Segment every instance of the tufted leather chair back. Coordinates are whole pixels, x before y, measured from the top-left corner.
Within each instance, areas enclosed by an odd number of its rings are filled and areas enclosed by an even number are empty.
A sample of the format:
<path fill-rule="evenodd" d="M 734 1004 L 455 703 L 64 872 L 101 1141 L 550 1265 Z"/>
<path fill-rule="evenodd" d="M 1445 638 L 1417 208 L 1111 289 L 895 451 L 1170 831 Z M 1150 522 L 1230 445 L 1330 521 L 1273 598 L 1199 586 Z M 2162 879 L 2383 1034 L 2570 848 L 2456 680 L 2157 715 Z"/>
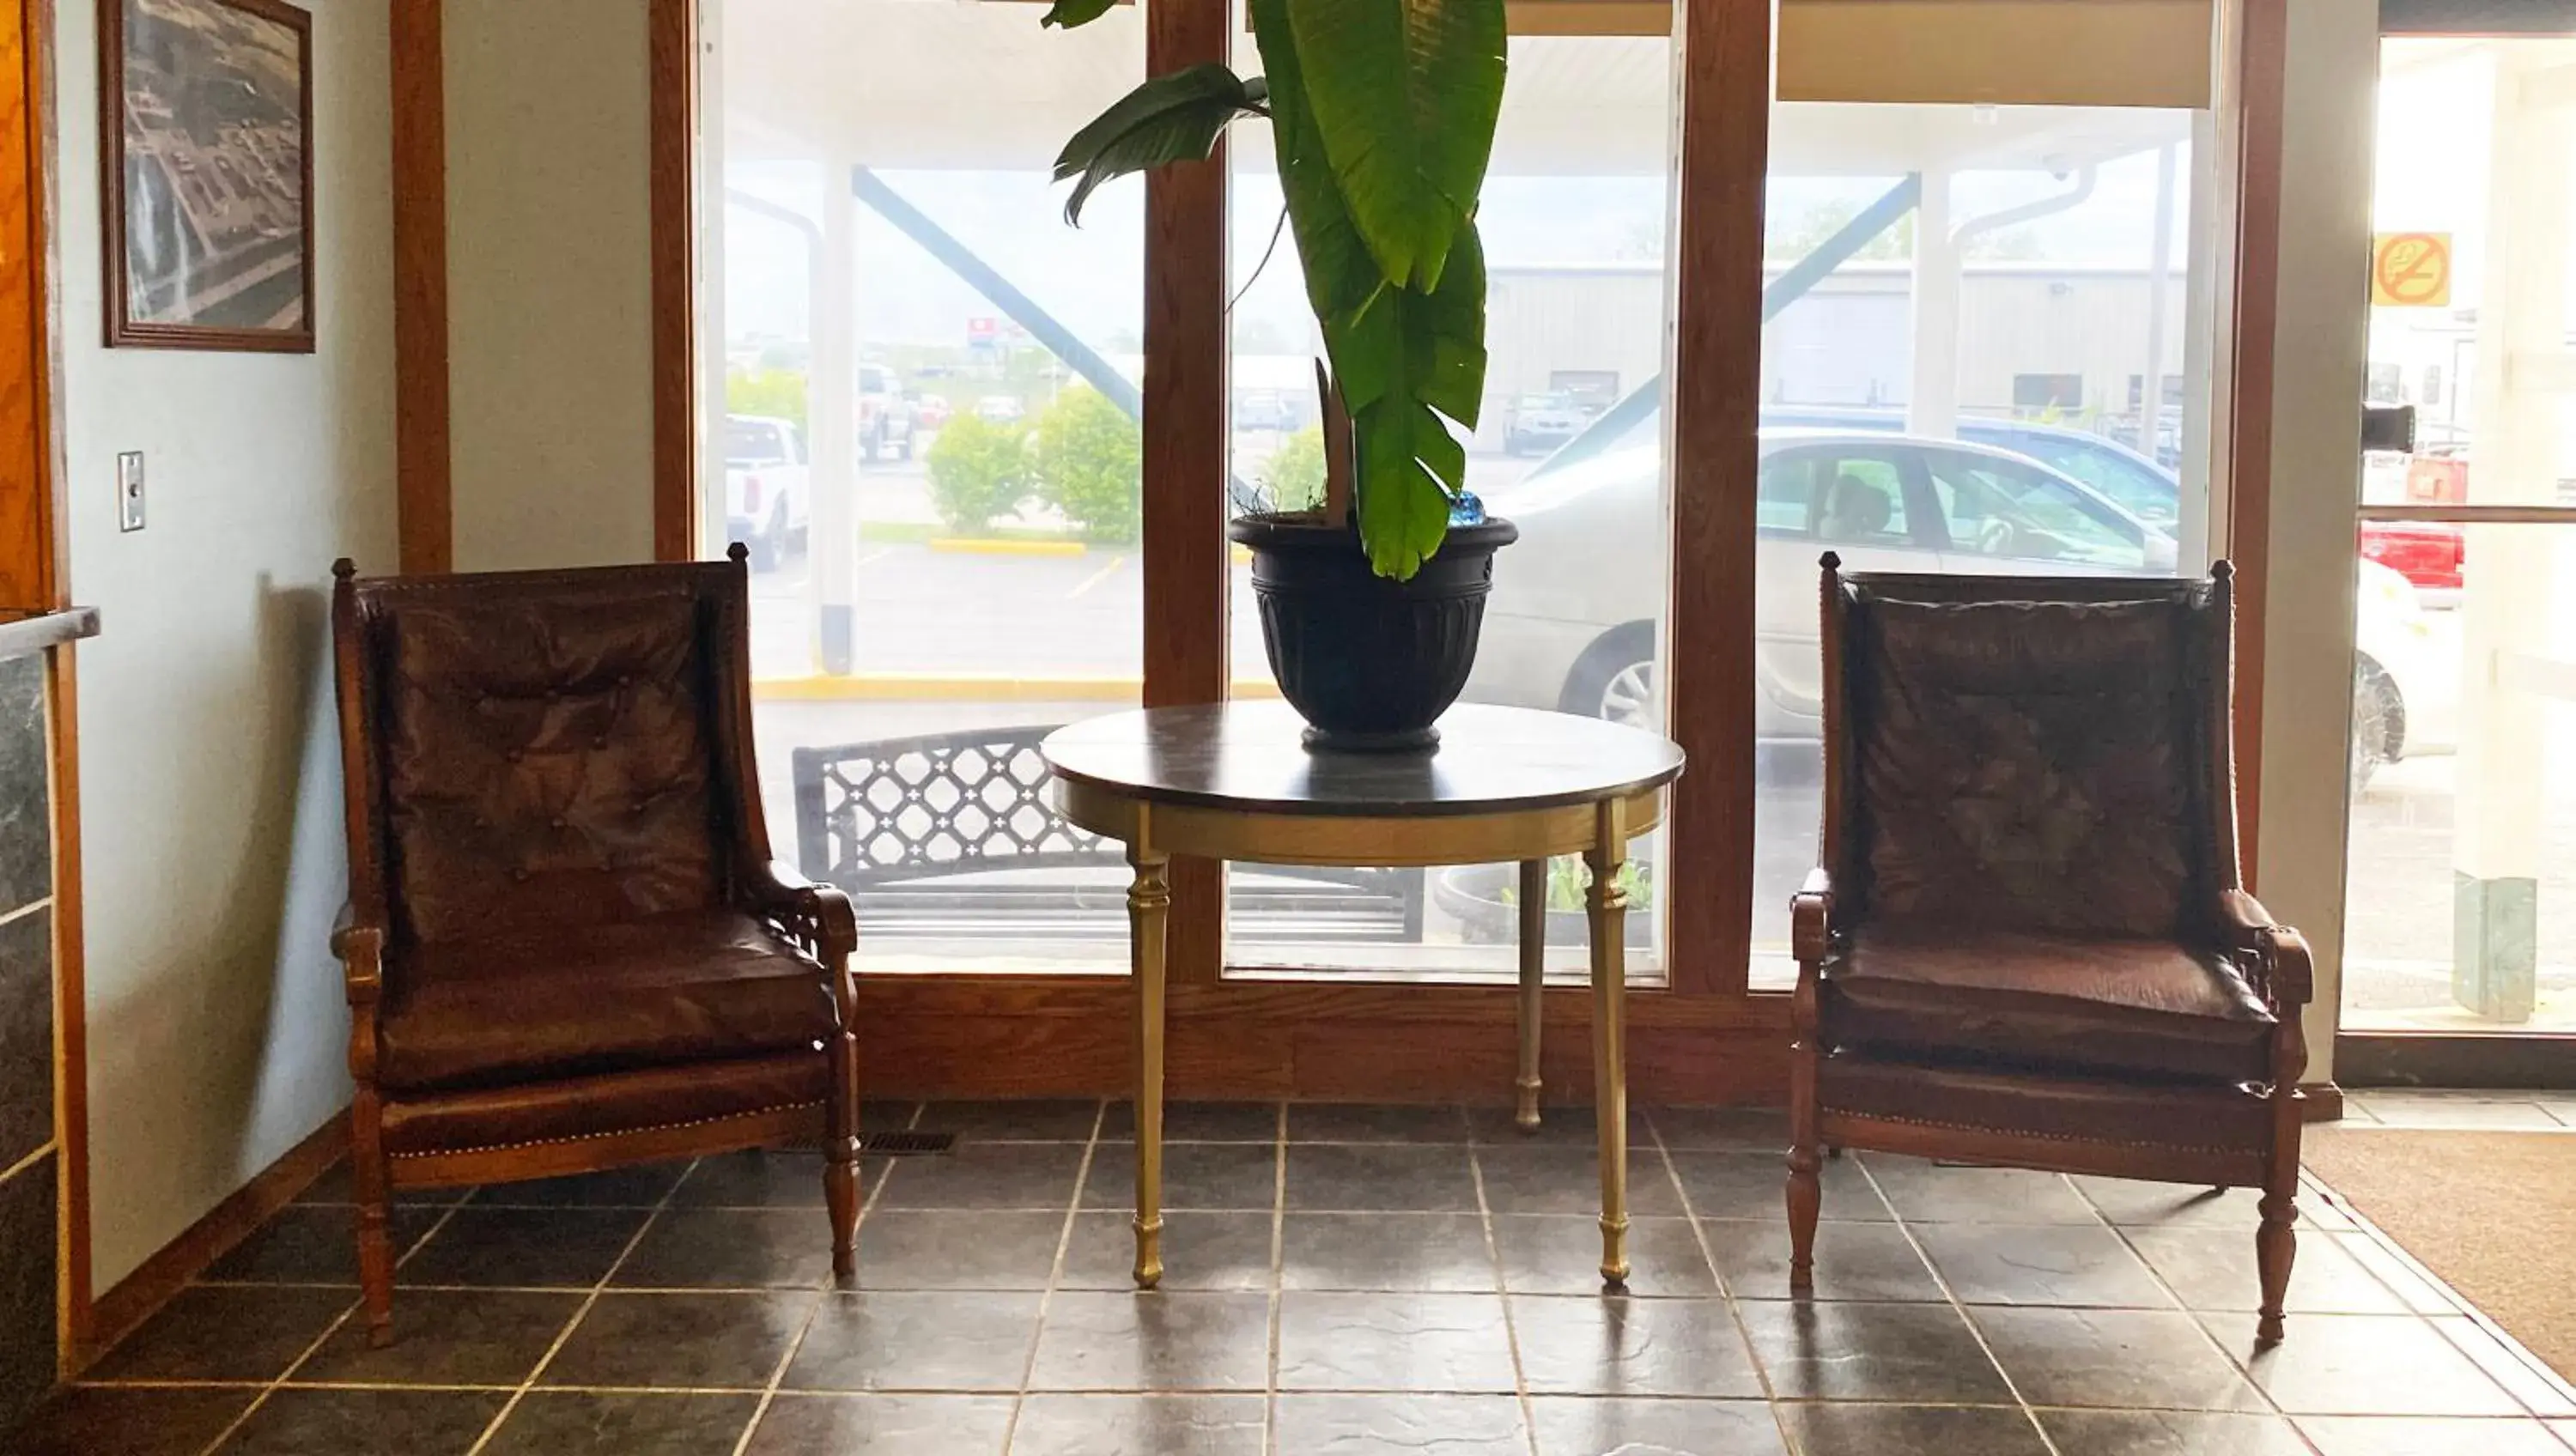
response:
<path fill-rule="evenodd" d="M 352 896 L 377 906 L 398 945 L 506 934 L 558 934 L 723 904 L 739 856 L 765 852 L 765 835 L 741 769 L 743 569 L 738 562 L 360 580 L 343 572 L 335 602 L 347 770 L 368 792 L 350 794 Z"/>
<path fill-rule="evenodd" d="M 1835 870 L 1837 930 L 1869 922 L 2208 942 L 2222 891 L 2238 887 L 2229 728 L 2231 592 L 2224 562 L 2207 581 L 1841 573 L 1829 554 L 1824 573 L 1827 777 L 1825 862 Z"/>

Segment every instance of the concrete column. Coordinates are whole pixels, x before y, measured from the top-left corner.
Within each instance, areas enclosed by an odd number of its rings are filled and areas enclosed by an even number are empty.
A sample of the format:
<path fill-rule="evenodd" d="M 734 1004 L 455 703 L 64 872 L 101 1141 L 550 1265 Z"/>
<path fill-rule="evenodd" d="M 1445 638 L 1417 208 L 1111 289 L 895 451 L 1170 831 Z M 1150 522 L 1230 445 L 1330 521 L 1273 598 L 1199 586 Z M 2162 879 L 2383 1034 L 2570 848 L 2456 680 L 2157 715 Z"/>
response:
<path fill-rule="evenodd" d="M 1960 269 L 1950 216 L 1951 178 L 1946 170 L 1931 167 L 1923 172 L 1915 228 L 1912 287 L 1911 367 L 1906 418 L 1910 434 L 1950 438 L 1956 432 Z"/>
<path fill-rule="evenodd" d="M 2185 571 L 2195 571 L 2221 554 L 2212 547 L 2211 521 L 2218 515 L 2211 469 L 2214 406 L 2219 387 L 2214 368 L 2216 332 L 2216 285 L 2223 254 L 2218 242 L 2220 181 L 2226 174 L 2219 164 L 2214 114 L 2205 110 L 2192 113 L 2190 142 L 2193 184 L 2189 190 L 2184 310 L 2183 375 L 2187 382 L 2183 398 L 2179 464 L 2179 563 Z"/>
<path fill-rule="evenodd" d="M 834 154 L 825 159 L 820 240 L 810 264 L 810 362 L 808 406 L 811 453 L 808 595 L 817 627 L 816 659 L 825 674 L 847 674 L 853 664 L 858 455 L 857 207 L 852 187 L 852 163 Z"/>
<path fill-rule="evenodd" d="M 2503 684 L 2507 662 L 2547 646 L 2552 545 L 2545 531 L 2507 526 L 2470 526 L 2467 535 L 2467 587 L 2462 606 L 2461 744 L 2455 783 L 2453 850 L 2455 885 L 2453 995 L 2462 1007 L 2487 1020 L 2516 1024 L 2530 1019 L 2535 1000 L 2537 875 L 2541 850 L 2544 704 L 2538 695 Z M 2565 354 L 2569 111 L 2547 103 L 2535 82 L 2569 59 L 2566 50 L 2507 41 L 2496 45 L 2490 173 L 2477 327 L 2470 491 L 2475 504 L 2547 504 L 2555 498 L 2559 358 Z"/>
<path fill-rule="evenodd" d="M 2158 174 L 2148 288 L 2149 321 L 2139 415 L 2139 450 L 2151 458 L 2157 458 L 2163 410 L 2161 381 L 2164 369 L 2177 170 L 2177 144 L 2169 142 L 2159 149 Z"/>

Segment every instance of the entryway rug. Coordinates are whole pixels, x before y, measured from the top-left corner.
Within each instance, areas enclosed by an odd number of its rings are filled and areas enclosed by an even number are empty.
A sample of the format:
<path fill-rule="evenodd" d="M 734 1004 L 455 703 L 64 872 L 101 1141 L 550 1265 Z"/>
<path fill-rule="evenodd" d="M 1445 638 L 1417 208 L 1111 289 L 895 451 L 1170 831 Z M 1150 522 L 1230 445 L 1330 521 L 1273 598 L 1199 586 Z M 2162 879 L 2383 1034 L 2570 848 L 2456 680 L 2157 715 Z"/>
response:
<path fill-rule="evenodd" d="M 2415 1258 L 2479 1308 L 2563 1377 L 2576 1382 L 2576 1134 L 2315 1126 L 2307 1130 L 2302 1154 L 2308 1169 Z"/>

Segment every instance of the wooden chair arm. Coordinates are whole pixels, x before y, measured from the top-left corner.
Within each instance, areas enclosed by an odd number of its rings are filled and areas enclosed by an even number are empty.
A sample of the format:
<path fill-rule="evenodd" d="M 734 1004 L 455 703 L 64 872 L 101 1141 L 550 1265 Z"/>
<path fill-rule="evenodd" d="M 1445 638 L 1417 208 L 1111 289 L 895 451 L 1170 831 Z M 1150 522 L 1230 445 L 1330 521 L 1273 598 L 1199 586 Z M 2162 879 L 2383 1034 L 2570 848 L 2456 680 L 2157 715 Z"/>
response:
<path fill-rule="evenodd" d="M 2304 936 L 2294 929 L 2277 923 L 2257 898 L 2240 889 L 2225 891 L 2219 905 L 2220 928 L 2230 948 L 2254 956 L 2264 980 L 2264 989 L 2279 1007 L 2305 1007 L 2313 997 L 2313 956 Z"/>
<path fill-rule="evenodd" d="M 807 941 L 828 965 L 844 961 L 856 950 L 855 916 L 847 896 L 836 887 L 816 885 L 783 861 L 770 860 L 748 863 L 743 874 L 743 889 L 755 909 L 778 918 L 797 936 Z"/>
<path fill-rule="evenodd" d="M 382 955 L 386 936 L 381 926 L 360 922 L 355 905 L 343 902 L 330 937 L 331 951 L 343 963 L 347 998 L 352 1008 L 371 1009 L 382 996 Z"/>
<path fill-rule="evenodd" d="M 1803 884 L 1792 900 L 1792 953 L 1803 967 L 1812 967 L 1821 962 L 1828 948 L 1833 899 L 1831 872 L 1820 866 L 1809 871 Z"/>

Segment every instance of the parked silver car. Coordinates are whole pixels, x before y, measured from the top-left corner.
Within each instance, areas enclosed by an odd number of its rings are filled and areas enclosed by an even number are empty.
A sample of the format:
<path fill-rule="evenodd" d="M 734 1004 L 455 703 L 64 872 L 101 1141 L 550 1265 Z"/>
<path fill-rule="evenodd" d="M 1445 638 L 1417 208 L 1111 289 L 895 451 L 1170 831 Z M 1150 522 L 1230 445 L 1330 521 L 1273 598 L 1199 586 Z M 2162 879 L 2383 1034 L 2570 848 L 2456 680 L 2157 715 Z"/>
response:
<path fill-rule="evenodd" d="M 2079 482 L 2019 455 L 1983 446 L 1875 431 L 1784 429 L 1762 431 L 1757 491 L 1756 606 L 1757 732 L 1764 738 L 1814 739 L 1821 713 L 1816 583 L 1820 553 L 1834 549 L 1851 570 L 2163 576 L 2176 568 L 2176 542 Z M 1520 526 L 1521 541 L 1499 559 L 1469 699 L 1549 708 L 1661 726 L 1655 691 L 1655 623 L 1665 604 L 1664 515 L 1657 436 L 1649 421 L 1599 449 L 1571 448 L 1519 482 L 1490 492 L 1487 507 Z"/>

